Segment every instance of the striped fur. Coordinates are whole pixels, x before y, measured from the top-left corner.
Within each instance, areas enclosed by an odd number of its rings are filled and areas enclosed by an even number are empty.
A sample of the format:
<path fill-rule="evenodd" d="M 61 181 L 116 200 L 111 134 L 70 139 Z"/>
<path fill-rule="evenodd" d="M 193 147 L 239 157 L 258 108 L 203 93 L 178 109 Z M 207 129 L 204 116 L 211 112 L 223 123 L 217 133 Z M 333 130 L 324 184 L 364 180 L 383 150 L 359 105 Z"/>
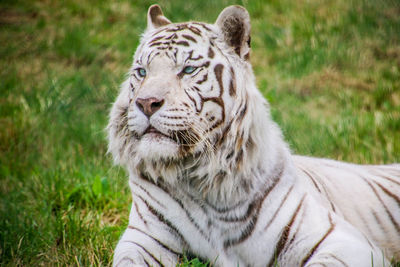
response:
<path fill-rule="evenodd" d="M 271 119 L 268 105 L 256 87 L 249 59 L 250 45 L 250 23 L 247 11 L 243 7 L 232 6 L 225 9 L 214 24 L 192 22 L 173 24 L 163 14 L 160 8 L 155 5 L 149 8 L 147 28 L 136 51 L 132 68 L 111 111 L 109 126 L 109 151 L 113 154 L 115 162 L 127 168 L 133 201 L 128 226 L 115 249 L 114 266 L 174 266 L 186 254 L 193 254 L 210 261 L 216 266 L 339 266 L 372 266 L 389 266 L 388 258 L 400 256 L 400 166 L 361 166 L 320 159 L 291 155 L 278 127 Z"/>

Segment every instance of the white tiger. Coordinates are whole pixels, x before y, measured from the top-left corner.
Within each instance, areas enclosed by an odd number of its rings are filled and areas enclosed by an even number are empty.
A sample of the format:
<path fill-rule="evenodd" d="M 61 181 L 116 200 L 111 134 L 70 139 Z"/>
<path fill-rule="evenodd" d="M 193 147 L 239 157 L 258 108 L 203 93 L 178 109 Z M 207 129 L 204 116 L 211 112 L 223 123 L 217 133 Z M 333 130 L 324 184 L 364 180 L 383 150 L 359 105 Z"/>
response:
<path fill-rule="evenodd" d="M 239 6 L 230 6 L 222 11 L 215 24 L 192 22 L 172 24 L 163 14 L 158 4 L 149 7 L 147 28 L 135 53 L 133 65 L 110 114 L 109 131 L 109 150 L 113 155 L 116 163 L 123 165 L 128 170 L 133 202 L 128 225 L 115 250 L 113 266 L 175 266 L 184 254 L 193 254 L 218 266 L 364 266 L 390 266 L 390 258 L 400 256 L 400 166 L 361 166 L 320 159 L 292 156 L 278 126 L 271 120 L 268 105 L 257 88 L 249 60 L 250 44 L 250 20 L 247 11 Z"/>

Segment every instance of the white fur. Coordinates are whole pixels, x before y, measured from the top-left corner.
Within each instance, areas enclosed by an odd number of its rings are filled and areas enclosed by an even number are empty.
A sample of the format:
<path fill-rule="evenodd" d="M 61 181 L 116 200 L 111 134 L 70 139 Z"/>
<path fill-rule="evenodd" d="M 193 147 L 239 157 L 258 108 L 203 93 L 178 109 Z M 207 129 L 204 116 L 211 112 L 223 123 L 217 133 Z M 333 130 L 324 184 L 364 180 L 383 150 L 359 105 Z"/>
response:
<path fill-rule="evenodd" d="M 374 203 L 369 193 L 357 192 L 357 186 L 365 186 L 353 176 L 354 171 L 371 180 L 375 179 L 371 167 L 366 168 L 317 159 L 292 156 L 277 125 L 271 119 L 268 105 L 256 87 L 251 65 L 244 58 L 247 52 L 244 39 L 239 55 L 226 43 L 227 33 L 220 29 L 225 20 L 235 16 L 245 23 L 246 34 L 250 31 L 247 12 L 242 7 L 229 7 L 220 16 L 216 25 L 204 24 L 210 31 L 195 23 L 165 25 L 161 28 L 154 26 L 149 15 L 148 29 L 144 34 L 134 57 L 134 65 L 111 111 L 109 127 L 109 151 L 113 154 L 115 162 L 124 166 L 128 170 L 133 203 L 129 219 L 129 226 L 121 238 L 115 251 L 114 266 L 135 266 L 158 265 L 160 261 L 167 266 L 174 266 L 179 259 L 179 253 L 188 252 L 213 262 L 217 266 L 265 266 L 272 261 L 281 240 L 285 245 L 275 259 L 280 266 L 297 266 L 303 262 L 308 266 L 333 266 L 346 264 L 350 266 L 371 266 L 371 256 L 375 266 L 389 265 L 389 261 L 382 257 L 381 249 L 389 257 L 399 251 L 399 239 L 390 240 L 392 247 L 385 247 L 383 236 L 396 231 L 389 228 L 387 233 L 378 234 L 374 223 L 367 225 L 360 223 L 360 215 L 352 211 L 354 207 L 365 217 L 369 212 L 369 203 Z M 201 37 L 186 29 L 180 30 L 178 34 L 188 34 L 197 40 L 188 47 L 180 46 L 174 62 L 169 53 L 156 54 L 148 42 L 160 35 L 159 30 L 174 29 L 179 25 L 193 26 L 202 30 Z M 210 61 L 209 66 L 203 68 L 194 76 L 187 75 L 177 78 L 191 49 L 194 57 L 201 56 Z M 199 135 L 188 151 L 182 152 L 180 144 L 165 136 L 176 130 L 188 130 Z M 164 103 L 158 111 L 148 118 L 138 109 L 135 99 L 153 97 L 163 98 Z M 318 182 L 326 186 L 326 191 L 318 190 L 303 170 L 318 173 Z M 194 80 L 208 73 L 208 81 L 197 85 L 201 93 L 186 89 L 195 84 Z M 386 203 L 398 222 L 400 216 L 393 200 L 387 199 Z M 132 77 L 137 67 L 146 68 L 147 76 L 142 79 Z M 234 70 L 236 93 L 232 96 L 228 89 L 233 78 L 230 67 Z M 144 134 L 150 124 L 164 135 Z M 224 119 L 218 127 L 212 128 L 212 121 L 207 119 L 213 114 L 216 121 Z M 393 179 L 399 180 L 399 166 L 393 166 Z M 353 191 L 360 197 L 361 205 L 353 205 Z M 210 41 L 213 45 L 214 58 L 207 58 Z M 224 66 L 220 82 L 217 76 L 218 63 Z M 292 219 L 293 223 L 285 239 L 285 227 Z M 220 97 L 223 101 L 223 109 L 217 100 L 201 101 Z M 251 233 L 243 240 L 237 241 L 246 231 Z M 377 169 L 381 176 L 387 173 L 383 167 Z M 242 217 L 248 210 L 250 215 L 241 220 L 231 219 Z M 240 112 L 246 106 L 244 118 L 240 119 Z M 390 188 L 399 195 L 399 186 Z M 383 207 L 377 203 L 376 209 L 383 211 Z M 341 177 L 353 177 L 345 182 Z M 224 90 L 219 90 L 221 81 Z M 340 196 L 347 189 L 345 197 Z M 274 187 L 267 196 L 268 189 Z M 337 173 L 343 174 L 334 179 Z M 317 243 L 325 236 L 323 242 Z"/>

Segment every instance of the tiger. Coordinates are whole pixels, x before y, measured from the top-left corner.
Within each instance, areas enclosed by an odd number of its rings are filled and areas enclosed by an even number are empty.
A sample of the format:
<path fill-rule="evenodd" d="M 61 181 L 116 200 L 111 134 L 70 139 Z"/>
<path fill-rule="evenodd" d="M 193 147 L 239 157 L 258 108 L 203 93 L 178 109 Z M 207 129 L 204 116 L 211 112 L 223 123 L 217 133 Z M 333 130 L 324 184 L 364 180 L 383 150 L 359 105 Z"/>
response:
<path fill-rule="evenodd" d="M 151 5 L 147 13 L 147 25 L 133 58 L 132 66 L 111 109 L 108 127 L 108 150 L 112 155 L 115 163 L 124 167 L 128 171 L 132 202 L 128 224 L 114 251 L 113 266 L 176 266 L 188 255 L 193 255 L 216 266 L 389 266 L 391 258 L 400 259 L 400 165 L 358 165 L 331 160 L 293 155 L 278 125 L 272 120 L 269 105 L 257 88 L 250 60 L 250 17 L 246 9 L 240 6 L 229 6 L 222 11 L 214 24 L 193 21 L 174 24 L 165 17 L 159 5 Z"/>

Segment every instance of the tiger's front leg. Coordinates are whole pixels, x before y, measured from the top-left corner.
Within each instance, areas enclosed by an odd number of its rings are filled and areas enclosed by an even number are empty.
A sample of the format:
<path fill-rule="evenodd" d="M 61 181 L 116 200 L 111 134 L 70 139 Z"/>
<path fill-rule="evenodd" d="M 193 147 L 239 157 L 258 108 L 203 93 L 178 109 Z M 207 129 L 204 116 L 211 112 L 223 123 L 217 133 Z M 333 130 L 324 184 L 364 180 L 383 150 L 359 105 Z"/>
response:
<path fill-rule="evenodd" d="M 140 210 L 140 205 L 134 202 L 131 210 L 129 224 L 118 243 L 118 244 L 114 252 L 113 265 L 114 267 L 133 266 L 176 266 L 182 256 L 183 248 L 180 244 L 180 240 L 177 239 L 165 224 L 150 216 Z"/>
<path fill-rule="evenodd" d="M 175 266 L 179 260 L 180 254 L 173 252 L 172 250 L 165 246 L 149 235 L 135 228 L 128 227 L 125 231 L 116 248 L 114 253 L 113 266 L 123 267 L 124 266 Z"/>

